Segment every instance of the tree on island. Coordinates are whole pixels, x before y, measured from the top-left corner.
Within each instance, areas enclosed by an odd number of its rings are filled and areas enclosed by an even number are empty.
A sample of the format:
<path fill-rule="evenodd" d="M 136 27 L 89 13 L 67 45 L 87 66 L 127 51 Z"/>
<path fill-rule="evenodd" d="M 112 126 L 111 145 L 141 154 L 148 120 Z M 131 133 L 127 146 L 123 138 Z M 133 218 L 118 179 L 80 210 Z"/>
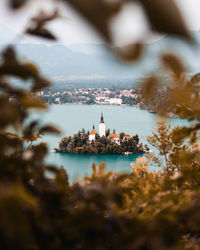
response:
<path fill-rule="evenodd" d="M 106 136 L 107 138 L 110 134 L 110 129 L 107 129 L 106 132 Z"/>
<path fill-rule="evenodd" d="M 115 143 L 113 140 L 106 137 L 105 136 L 101 137 L 96 133 L 95 138 L 95 139 L 90 142 L 88 136 L 89 131 L 87 134 L 83 128 L 82 131 L 78 131 L 78 133 L 73 136 L 67 137 L 62 138 L 60 142 L 59 143 L 59 148 L 54 150 L 57 152 L 76 154 L 123 154 L 127 153 L 134 154 L 139 154 L 144 153 L 149 151 L 149 149 L 147 145 L 143 146 L 142 144 L 139 144 L 139 139 L 138 135 L 132 136 L 134 137 L 129 136 L 128 140 L 123 138 L 126 137 L 126 133 L 120 133 L 120 144 Z M 112 132 L 115 133 L 115 130 Z"/>

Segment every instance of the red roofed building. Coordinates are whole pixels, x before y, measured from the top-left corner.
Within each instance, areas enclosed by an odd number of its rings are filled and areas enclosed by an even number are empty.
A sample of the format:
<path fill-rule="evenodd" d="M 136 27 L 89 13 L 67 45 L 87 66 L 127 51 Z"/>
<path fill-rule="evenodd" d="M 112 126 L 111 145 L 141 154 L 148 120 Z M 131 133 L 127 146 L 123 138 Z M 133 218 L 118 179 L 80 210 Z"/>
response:
<path fill-rule="evenodd" d="M 123 137 L 123 141 L 127 141 L 133 138 L 129 135 L 127 135 Z"/>
<path fill-rule="evenodd" d="M 94 125 L 93 128 L 89 135 L 89 140 L 90 142 L 94 140 L 95 140 L 96 132 Z"/>
<path fill-rule="evenodd" d="M 118 144 L 120 144 L 120 138 L 114 131 L 111 135 L 110 133 L 107 138 Z"/>

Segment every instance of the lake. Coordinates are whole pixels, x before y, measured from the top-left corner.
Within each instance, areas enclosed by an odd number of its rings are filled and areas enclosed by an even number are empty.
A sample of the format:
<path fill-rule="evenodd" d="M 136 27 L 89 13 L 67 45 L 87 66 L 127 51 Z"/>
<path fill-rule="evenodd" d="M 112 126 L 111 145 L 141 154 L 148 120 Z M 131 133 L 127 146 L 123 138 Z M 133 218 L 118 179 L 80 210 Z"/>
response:
<path fill-rule="evenodd" d="M 110 127 L 111 133 L 114 128 L 117 133 L 124 132 L 131 135 L 138 134 L 141 142 L 146 143 L 146 137 L 152 134 L 152 131 L 158 120 L 156 115 L 145 110 L 133 107 L 98 105 L 81 105 L 65 104 L 63 105 L 50 105 L 48 112 L 34 112 L 31 119 L 39 118 L 41 124 L 51 123 L 62 129 L 63 133 L 61 136 L 51 136 L 47 135 L 41 140 L 47 142 L 49 146 L 49 154 L 46 160 L 49 163 L 59 166 L 64 166 L 68 173 L 70 181 L 83 177 L 85 175 L 91 174 L 92 170 L 91 166 L 94 162 L 98 165 L 102 162 L 106 162 L 106 169 L 123 172 L 129 172 L 131 169 L 130 163 L 135 162 L 137 157 L 142 156 L 140 155 L 74 155 L 57 153 L 53 153 L 52 150 L 56 147 L 58 147 L 58 143 L 62 137 L 72 135 L 83 128 L 87 131 L 91 131 L 94 124 L 97 131 L 100 120 L 101 112 L 103 112 L 106 129 Z M 176 118 L 172 118 L 168 121 L 172 126 L 179 125 L 186 125 L 189 123 L 182 119 Z"/>

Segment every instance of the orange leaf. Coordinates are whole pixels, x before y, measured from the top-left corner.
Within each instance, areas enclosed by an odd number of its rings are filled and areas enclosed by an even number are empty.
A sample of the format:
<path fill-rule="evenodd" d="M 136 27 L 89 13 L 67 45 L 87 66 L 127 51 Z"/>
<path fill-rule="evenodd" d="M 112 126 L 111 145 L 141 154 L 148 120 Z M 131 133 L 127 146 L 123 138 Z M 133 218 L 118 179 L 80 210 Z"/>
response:
<path fill-rule="evenodd" d="M 181 15 L 174 1 L 172 0 L 139 0 L 143 7 L 145 11 L 151 25 L 153 29 L 161 33 L 167 33 L 173 35 L 181 36 L 189 40 L 193 40 L 192 39 L 188 31 Z"/>

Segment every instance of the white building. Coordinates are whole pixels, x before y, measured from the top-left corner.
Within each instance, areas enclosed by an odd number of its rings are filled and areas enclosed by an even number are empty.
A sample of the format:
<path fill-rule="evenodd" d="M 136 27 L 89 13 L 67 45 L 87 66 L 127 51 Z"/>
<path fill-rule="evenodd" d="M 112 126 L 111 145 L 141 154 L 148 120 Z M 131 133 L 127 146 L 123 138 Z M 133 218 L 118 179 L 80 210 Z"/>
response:
<path fill-rule="evenodd" d="M 55 102 L 60 103 L 60 97 L 56 97 L 58 98 L 55 98 Z"/>
<path fill-rule="evenodd" d="M 106 136 L 105 123 L 104 124 L 103 114 L 101 114 L 101 118 L 99 126 L 99 136 L 101 137 Z"/>
<path fill-rule="evenodd" d="M 114 130 L 113 133 L 108 136 L 107 138 L 114 142 L 115 143 L 119 145 L 120 145 L 120 138 L 115 132 Z"/>
<path fill-rule="evenodd" d="M 113 105 L 121 105 L 122 103 L 122 99 L 120 98 L 110 98 L 109 101 L 110 104 Z"/>
<path fill-rule="evenodd" d="M 93 125 L 93 129 L 90 133 L 89 136 L 89 140 L 90 142 L 95 141 L 96 131 L 94 126 Z"/>

